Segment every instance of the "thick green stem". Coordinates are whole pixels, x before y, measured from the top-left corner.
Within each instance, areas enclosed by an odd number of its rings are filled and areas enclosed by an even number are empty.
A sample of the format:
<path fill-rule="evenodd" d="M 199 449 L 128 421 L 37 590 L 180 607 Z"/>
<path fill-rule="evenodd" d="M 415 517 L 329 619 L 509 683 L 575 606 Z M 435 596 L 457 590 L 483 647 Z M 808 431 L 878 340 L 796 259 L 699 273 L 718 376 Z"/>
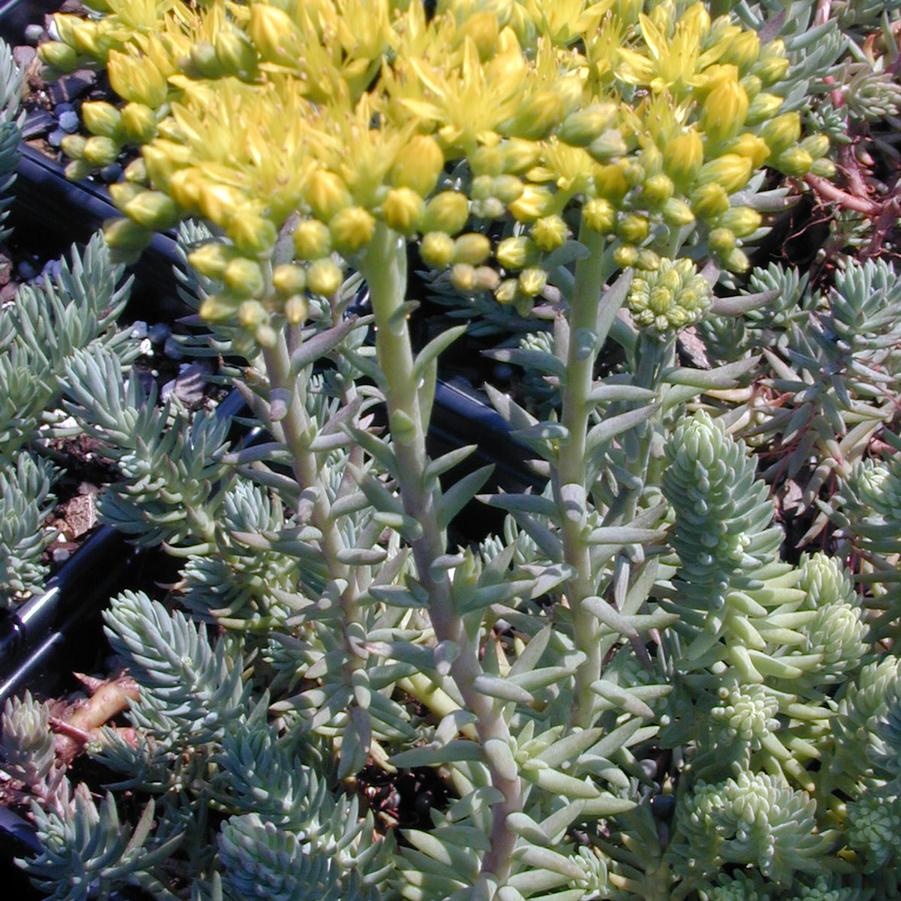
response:
<path fill-rule="evenodd" d="M 432 564 L 446 553 L 446 536 L 437 519 L 442 490 L 436 483 L 429 486 L 424 475 L 428 461 L 423 403 L 415 370 L 409 330 L 403 308 L 407 284 L 405 245 L 396 233 L 380 223 L 367 252 L 362 268 L 368 283 L 377 327 L 376 342 L 378 361 L 385 378 L 384 388 L 398 471 L 398 481 L 405 512 L 418 522 L 423 532 L 412 544 L 418 577 L 429 598 L 428 612 L 437 641 L 452 641 L 461 649 L 449 672 L 468 709 L 477 717 L 476 729 L 482 744 L 492 739 L 511 745 L 509 730 L 498 703 L 475 689 L 474 682 L 483 671 L 479 661 L 479 634 L 469 635 L 455 609 L 450 578 L 444 569 L 434 569 Z M 494 806 L 491 844 L 482 861 L 480 884 L 472 890 L 477 894 L 491 876 L 502 884 L 509 875 L 516 836 L 507 823 L 509 814 L 522 810 L 522 784 L 518 776 L 510 779 L 489 764 L 492 783 L 504 797 Z"/>
<path fill-rule="evenodd" d="M 587 484 L 587 437 L 591 407 L 588 398 L 592 385 L 595 360 L 599 351 L 596 342 L 583 340 L 589 333 L 594 334 L 597 327 L 599 299 L 607 273 L 604 256 L 604 236 L 583 227 L 579 240 L 589 249 L 589 255 L 578 261 L 569 312 L 569 338 L 561 420 L 569 435 L 560 447 L 557 477 L 554 484 L 555 499 L 561 512 L 564 559 L 577 573 L 566 582 L 566 597 L 572 612 L 575 643 L 587 657 L 577 670 L 573 710 L 573 722 L 583 728 L 591 726 L 596 696 L 590 686 L 600 678 L 602 662 L 599 621 L 583 607 L 583 600 L 595 594 L 589 547 L 584 538 L 584 506 L 581 511 L 572 505 L 572 496 L 585 498 L 591 489 Z"/>

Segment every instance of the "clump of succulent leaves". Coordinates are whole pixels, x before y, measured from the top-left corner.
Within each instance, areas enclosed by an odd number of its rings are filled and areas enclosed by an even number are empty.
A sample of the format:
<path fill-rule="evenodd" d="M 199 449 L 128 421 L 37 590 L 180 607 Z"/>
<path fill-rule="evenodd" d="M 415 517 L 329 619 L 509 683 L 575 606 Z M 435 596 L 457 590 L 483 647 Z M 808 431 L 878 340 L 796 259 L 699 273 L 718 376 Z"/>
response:
<path fill-rule="evenodd" d="M 896 294 L 889 264 L 847 262 L 832 287 L 808 291 L 797 274 L 751 269 L 746 249 L 788 192 L 781 179 L 833 175 L 824 134 L 802 134 L 802 110 L 842 47 L 835 18 L 815 21 L 822 4 L 661 3 L 630 0 L 403 2 L 352 0 L 221 2 L 92 0 L 89 18 L 61 16 L 41 58 L 58 70 L 103 66 L 119 100 L 82 105 L 87 134 L 66 139 L 73 177 L 109 163 L 129 144 L 141 151 L 111 194 L 125 215 L 105 229 L 117 259 L 134 259 L 155 230 L 180 225 L 183 295 L 198 311 L 185 351 L 218 356 L 248 404 L 254 440 L 231 446 L 226 425 L 209 414 L 155 409 L 109 348 L 80 350 L 67 365 L 66 410 L 103 446 L 122 474 L 103 499 L 105 517 L 139 543 L 160 544 L 184 561 L 181 579 L 166 602 L 130 591 L 111 600 L 105 633 L 140 689 L 123 728 L 93 733 L 87 750 L 111 772 L 103 801 L 55 774 L 44 704 L 29 697 L 6 708 L 3 735 L 7 774 L 33 793 L 41 852 L 22 864 L 52 898 L 104 897 L 129 884 L 162 898 L 663 899 L 891 897 L 897 894 L 901 677 L 895 652 L 898 470 L 890 450 Z M 431 458 L 426 447 L 439 356 L 465 329 L 465 323 L 412 350 L 408 266 L 412 256 L 458 290 L 527 316 L 540 307 L 551 337 L 507 349 L 505 360 L 544 376 L 543 419 L 486 385 L 514 438 L 531 449 L 542 491 L 489 491 L 489 468 L 464 468 L 473 446 Z M 853 430 L 885 440 L 829 468 L 848 500 L 818 494 L 831 542 L 795 560 L 750 443 L 806 441 L 800 465 L 820 465 Z M 397 828 L 388 811 L 367 809 L 358 786 L 366 770 L 436 769 L 450 796 L 423 828 Z M 448 531 L 464 506 L 481 502 L 508 514 L 501 533 L 467 545 L 449 544 Z M 836 4 L 835 16 L 879 17 L 865 4 Z M 688 366 L 680 349 L 689 334 L 704 351 Z M 775 378 L 747 386 L 765 354 Z M 372 312 L 361 314 L 356 301 L 364 281 Z"/>
<path fill-rule="evenodd" d="M 78 431 L 59 405 L 68 364 L 77 350 L 101 345 L 125 362 L 137 355 L 134 343 L 114 326 L 128 299 L 130 283 L 123 283 L 123 267 L 113 263 L 101 236 L 97 235 L 81 253 L 73 251 L 71 261 L 63 261 L 54 275 L 20 287 L 14 300 L 0 307 L 0 419 L 0 608 L 10 608 L 41 589 L 47 574 L 44 553 L 55 534 L 42 526 L 54 503 L 53 485 L 58 475 L 47 440 L 73 434 Z M 11 202 L 21 134 L 19 108 L 22 79 L 7 45 L 0 42 L 0 224 L 6 219 Z M 0 229 L 0 241 L 9 237 L 12 229 Z"/>

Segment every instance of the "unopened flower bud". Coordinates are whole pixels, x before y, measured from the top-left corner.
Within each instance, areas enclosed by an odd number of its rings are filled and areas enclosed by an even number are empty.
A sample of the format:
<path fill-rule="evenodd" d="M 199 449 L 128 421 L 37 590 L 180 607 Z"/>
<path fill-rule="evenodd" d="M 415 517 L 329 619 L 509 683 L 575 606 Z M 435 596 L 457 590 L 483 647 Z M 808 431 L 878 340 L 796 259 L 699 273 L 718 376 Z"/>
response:
<path fill-rule="evenodd" d="M 588 145 L 587 149 L 592 158 L 599 162 L 605 162 L 625 155 L 628 149 L 620 131 L 616 129 L 608 129 L 603 132 Z"/>
<path fill-rule="evenodd" d="M 229 294 L 210 294 L 202 301 L 199 311 L 201 318 L 209 322 L 224 322 L 235 316 L 241 304 L 241 299 Z"/>
<path fill-rule="evenodd" d="M 121 111 L 121 123 L 125 137 L 131 142 L 137 144 L 144 144 L 152 140 L 157 132 L 156 116 L 151 108 L 145 105 L 136 103 L 128 103 Z"/>
<path fill-rule="evenodd" d="M 128 203 L 146 190 L 144 186 L 126 181 L 116 183 L 109 185 L 109 191 L 112 199 L 117 208 L 124 211 L 125 207 Z"/>
<path fill-rule="evenodd" d="M 284 315 L 289 324 L 294 325 L 298 325 L 304 322 L 307 318 L 309 314 L 309 307 L 307 299 L 303 294 L 296 294 L 287 299 L 284 306 Z"/>
<path fill-rule="evenodd" d="M 391 171 L 391 181 L 396 187 L 409 188 L 423 198 L 433 190 L 444 167 L 444 155 L 438 143 L 433 137 L 424 135 L 415 135 L 398 153 Z"/>
<path fill-rule="evenodd" d="M 524 188 L 522 180 L 516 176 L 508 174 L 502 174 L 491 178 L 491 195 L 496 198 L 503 204 L 510 204 L 522 195 Z"/>
<path fill-rule="evenodd" d="M 228 233 L 238 250 L 242 253 L 249 256 L 265 254 L 269 252 L 278 238 L 278 230 L 272 221 L 260 215 L 245 209 L 237 212 L 228 224 Z"/>
<path fill-rule="evenodd" d="M 765 86 L 773 85 L 783 79 L 788 71 L 790 62 L 786 56 L 772 55 L 767 55 L 757 61 L 752 68 L 751 72 L 758 77 Z"/>
<path fill-rule="evenodd" d="M 551 212 L 554 200 L 551 192 L 546 188 L 530 184 L 525 186 L 521 195 L 508 206 L 509 211 L 518 221 L 531 222 Z"/>
<path fill-rule="evenodd" d="M 648 236 L 649 230 L 649 223 L 646 217 L 631 213 L 625 215 L 620 218 L 616 225 L 616 233 L 625 243 L 632 244 L 636 244 L 642 242 Z"/>
<path fill-rule="evenodd" d="M 466 196 L 460 193 L 451 191 L 445 191 L 436 195 L 427 203 L 422 224 L 423 232 L 443 232 L 449 235 L 455 235 L 463 229 L 469 216 L 469 205 Z"/>
<path fill-rule="evenodd" d="M 496 250 L 496 257 L 501 266 L 508 271 L 516 271 L 527 267 L 536 258 L 535 246 L 529 238 L 521 235 L 506 238 L 499 243 Z"/>
<path fill-rule="evenodd" d="M 337 212 L 329 222 L 329 227 L 335 248 L 342 254 L 353 253 L 365 246 L 371 240 L 375 227 L 375 220 L 369 212 L 361 207 L 351 206 Z"/>
<path fill-rule="evenodd" d="M 328 297 L 336 293 L 341 286 L 343 279 L 341 268 L 330 258 L 325 258 L 314 261 L 307 272 L 307 283 L 310 291 L 317 294 Z"/>
<path fill-rule="evenodd" d="M 231 221 L 238 209 L 242 207 L 246 201 L 240 191 L 230 185 L 208 182 L 204 182 L 200 188 L 199 207 L 206 218 L 221 226 L 225 226 Z"/>
<path fill-rule="evenodd" d="M 423 236 L 420 246 L 420 256 L 425 263 L 434 268 L 443 268 L 449 265 L 453 261 L 455 250 L 455 244 L 454 239 L 444 232 L 429 232 Z"/>
<path fill-rule="evenodd" d="M 788 149 L 779 154 L 773 161 L 773 166 L 787 175 L 798 177 L 807 174 L 810 170 L 814 162 L 810 154 L 799 146 Z"/>
<path fill-rule="evenodd" d="M 209 41 L 198 41 L 192 45 L 189 55 L 186 72 L 190 76 L 206 79 L 217 79 L 226 73 L 217 56 L 215 48 Z"/>
<path fill-rule="evenodd" d="M 564 99 L 557 90 L 541 90 L 523 100 L 512 118 L 498 126 L 501 133 L 525 139 L 540 140 L 544 138 L 559 124 L 565 113 Z"/>
<path fill-rule="evenodd" d="M 495 299 L 502 305 L 508 305 L 513 303 L 517 296 L 519 288 L 519 284 L 518 279 L 510 278 L 502 281 L 497 287 L 494 292 Z"/>
<path fill-rule="evenodd" d="M 461 39 L 466 38 L 472 40 L 481 61 L 485 62 L 494 56 L 498 48 L 499 34 L 499 25 L 497 13 L 489 10 L 485 10 L 470 15 L 460 28 L 459 33 Z"/>
<path fill-rule="evenodd" d="M 729 271 L 735 273 L 742 273 L 750 270 L 750 261 L 746 254 L 741 249 L 736 247 L 722 257 L 722 261 L 725 268 Z"/>
<path fill-rule="evenodd" d="M 614 250 L 613 259 L 617 266 L 624 269 L 634 266 L 637 262 L 639 257 L 639 249 L 633 245 L 624 244 L 619 246 Z"/>
<path fill-rule="evenodd" d="M 748 125 L 754 125 L 771 119 L 778 114 L 784 102 L 782 97 L 768 93 L 760 93 L 752 99 L 749 105 L 746 121 Z"/>
<path fill-rule="evenodd" d="M 729 253 L 736 245 L 736 235 L 728 228 L 719 227 L 711 230 L 708 237 L 708 247 L 715 253 L 721 256 Z"/>
<path fill-rule="evenodd" d="M 86 140 L 82 153 L 83 160 L 94 166 L 101 167 L 109 165 L 115 162 L 120 152 L 120 146 L 109 137 L 94 136 Z"/>
<path fill-rule="evenodd" d="M 635 268 L 644 271 L 655 271 L 659 268 L 661 260 L 658 254 L 648 248 L 641 248 L 638 253 L 638 257 L 635 264 Z"/>
<path fill-rule="evenodd" d="M 174 172 L 190 165 L 192 152 L 189 148 L 170 141 L 157 139 L 151 143 L 143 145 L 141 152 L 149 178 L 155 186 L 161 189 L 168 189 L 170 180 Z"/>
<path fill-rule="evenodd" d="M 483 200 L 488 198 L 494 196 L 494 176 L 488 175 L 478 175 L 473 178 L 469 193 L 472 200 Z"/>
<path fill-rule="evenodd" d="M 167 190 L 179 206 L 184 210 L 190 210 L 199 209 L 203 190 L 206 183 L 205 179 L 200 169 L 194 166 L 174 171 L 170 177 Z"/>
<path fill-rule="evenodd" d="M 256 328 L 269 320 L 269 314 L 261 303 L 256 300 L 245 300 L 238 306 L 238 320 L 241 326 L 249 330 L 255 330 Z"/>
<path fill-rule="evenodd" d="M 703 142 L 699 134 L 692 129 L 668 141 L 663 154 L 665 170 L 675 183 L 684 189 L 691 184 L 703 162 L 704 154 Z"/>
<path fill-rule="evenodd" d="M 117 51 L 110 51 L 107 67 L 110 83 L 114 91 L 126 101 L 141 103 L 154 109 L 159 108 L 166 101 L 168 90 L 167 81 L 165 77 L 148 57 L 136 58 Z"/>
<path fill-rule="evenodd" d="M 126 250 L 142 250 L 150 241 L 153 235 L 151 231 L 130 219 L 121 219 L 107 220 L 104 224 L 104 239 L 108 246 L 112 248 Z"/>
<path fill-rule="evenodd" d="M 825 158 L 814 160 L 809 173 L 822 177 L 832 179 L 835 175 L 837 170 L 835 164 L 830 160 Z"/>
<path fill-rule="evenodd" d="M 476 288 L 476 268 L 470 264 L 464 263 L 457 263 L 451 268 L 450 277 L 450 281 L 454 288 L 463 293 L 472 293 Z"/>
<path fill-rule="evenodd" d="M 800 141 L 801 130 L 800 117 L 797 111 L 793 111 L 774 118 L 764 123 L 761 129 L 761 136 L 770 148 L 774 157 Z"/>
<path fill-rule="evenodd" d="M 273 286 L 280 295 L 285 296 L 299 294 L 306 288 L 307 278 L 305 270 L 300 266 L 293 264 L 283 264 L 276 267 L 273 272 L 272 279 Z"/>
<path fill-rule="evenodd" d="M 290 65 L 296 61 L 295 51 L 299 49 L 299 37 L 297 28 L 289 15 L 278 7 L 255 2 L 250 9 L 250 18 L 248 26 L 248 33 L 254 46 L 264 60 L 270 62 Z"/>
<path fill-rule="evenodd" d="M 469 165 L 474 176 L 495 176 L 500 174 L 504 171 L 505 153 L 500 145 L 484 145 L 477 148 L 469 157 Z"/>
<path fill-rule="evenodd" d="M 690 260 L 683 258 L 678 260 L 662 259 L 657 271 L 637 273 L 630 286 L 627 304 L 636 324 L 656 335 L 663 335 L 677 331 L 698 321 L 709 307 L 712 297 L 710 286 L 696 270 Z"/>
<path fill-rule="evenodd" d="M 753 169 L 759 168 L 770 155 L 770 150 L 765 141 L 761 138 L 749 132 L 745 132 L 729 143 L 727 149 L 729 153 L 747 158 L 750 162 Z"/>
<path fill-rule="evenodd" d="M 681 227 L 692 224 L 695 220 L 695 216 L 690 207 L 684 200 L 677 198 L 671 198 L 663 204 L 662 211 L 662 217 L 665 223 L 672 227 Z"/>
<path fill-rule="evenodd" d="M 316 260 L 326 256 L 332 251 L 331 238 L 331 233 L 325 224 L 315 219 L 308 219 L 299 223 L 293 235 L 295 250 L 298 258 L 302 260 Z"/>
<path fill-rule="evenodd" d="M 214 46 L 217 59 L 222 70 L 225 74 L 234 75 L 245 78 L 253 76 L 257 69 L 258 63 L 257 53 L 253 45 L 243 33 L 236 29 L 221 28 L 216 35 Z"/>
<path fill-rule="evenodd" d="M 585 203 L 582 210 L 582 220 L 586 227 L 597 233 L 606 234 L 612 232 L 616 219 L 616 209 L 609 201 L 603 198 L 592 198 Z"/>
<path fill-rule="evenodd" d="M 482 291 L 489 291 L 493 292 L 498 286 L 500 282 L 500 276 L 494 269 L 489 266 L 479 266 L 475 268 L 475 290 Z"/>
<path fill-rule="evenodd" d="M 567 225 L 560 216 L 554 215 L 538 219 L 532 227 L 530 234 L 536 246 L 542 251 L 549 252 L 558 248 L 565 243 L 568 233 Z"/>
<path fill-rule="evenodd" d="M 148 180 L 148 176 L 145 161 L 141 158 L 137 158 L 126 166 L 123 174 L 126 181 L 138 184 L 147 184 Z"/>
<path fill-rule="evenodd" d="M 614 121 L 616 114 L 616 106 L 611 103 L 597 103 L 571 113 L 565 118 L 557 134 L 560 141 L 573 146 L 586 147 L 606 130 Z"/>
<path fill-rule="evenodd" d="M 489 220 L 496 219 L 500 219 L 504 217 L 506 210 L 504 203 L 496 197 L 490 197 L 483 200 L 474 200 L 471 204 L 470 209 L 473 216 L 477 218 Z"/>
<path fill-rule="evenodd" d="M 120 130 L 122 122 L 122 116 L 119 110 L 111 104 L 104 101 L 91 101 L 82 103 L 81 110 L 81 117 L 88 131 L 92 134 L 111 138 L 115 137 Z"/>
<path fill-rule="evenodd" d="M 245 297 L 259 296 L 263 291 L 265 284 L 262 269 L 255 260 L 239 257 L 229 261 L 224 274 L 224 279 L 226 286 L 239 295 Z"/>
<path fill-rule="evenodd" d="M 519 292 L 528 297 L 534 297 L 540 294 L 544 290 L 547 280 L 547 273 L 542 269 L 533 267 L 525 269 L 519 274 L 518 281 Z"/>
<path fill-rule="evenodd" d="M 823 134 L 812 135 L 802 140 L 799 145 L 801 149 L 808 153 L 814 161 L 823 157 L 828 153 L 830 146 L 829 138 Z"/>
<path fill-rule="evenodd" d="M 306 199 L 316 217 L 325 222 L 329 222 L 339 211 L 351 205 L 352 198 L 343 180 L 337 175 L 326 170 L 318 169 L 311 175 L 306 188 Z"/>
<path fill-rule="evenodd" d="M 504 172 L 514 174 L 522 174 L 536 165 L 540 158 L 541 152 L 540 145 L 535 142 L 514 138 L 504 143 L 502 151 L 502 167 Z"/>
<path fill-rule="evenodd" d="M 38 49 L 38 56 L 44 63 L 62 72 L 70 72 L 78 67 L 78 56 L 75 50 L 68 44 L 56 41 L 51 41 L 40 45 Z"/>
<path fill-rule="evenodd" d="M 83 158 L 85 145 L 87 140 L 84 136 L 76 134 L 67 134 L 62 138 L 61 145 L 61 149 L 66 156 L 73 160 L 79 160 Z"/>
<path fill-rule="evenodd" d="M 703 165 L 697 176 L 697 185 L 716 183 L 722 186 L 728 195 L 739 190 L 746 185 L 751 175 L 752 168 L 751 161 L 745 157 L 734 154 L 725 154 Z"/>
<path fill-rule="evenodd" d="M 749 207 L 733 207 L 722 214 L 717 221 L 718 226 L 731 230 L 737 238 L 748 237 L 760 228 L 762 221 L 760 213 Z"/>
<path fill-rule="evenodd" d="M 691 195 L 691 207 L 695 215 L 703 219 L 711 219 L 726 211 L 729 207 L 728 195 L 723 187 L 715 182 L 698 187 Z"/>
<path fill-rule="evenodd" d="M 763 88 L 763 84 L 757 76 L 748 74 L 740 79 L 740 84 L 744 89 L 750 102 L 760 93 Z"/>
<path fill-rule="evenodd" d="M 760 52 L 760 41 L 758 36 L 754 31 L 744 30 L 735 36 L 728 44 L 725 51 L 719 60 L 721 64 L 732 64 L 736 66 L 743 72 L 747 71 L 758 59 Z"/>
<path fill-rule="evenodd" d="M 210 242 L 191 252 L 188 256 L 188 262 L 201 276 L 217 281 L 223 281 L 227 265 L 234 257 L 234 252 L 231 247 L 218 242 Z"/>
<path fill-rule="evenodd" d="M 405 235 L 410 234 L 416 230 L 424 212 L 424 203 L 421 195 L 410 188 L 403 187 L 390 190 L 382 205 L 382 214 L 387 226 Z"/>
<path fill-rule="evenodd" d="M 700 126 L 710 141 L 717 143 L 727 140 L 737 134 L 745 123 L 749 108 L 748 96 L 736 80 L 724 79 L 712 90 L 704 102 L 700 118 Z"/>
<path fill-rule="evenodd" d="M 481 264 L 491 255 L 491 245 L 489 239 L 484 235 L 476 233 L 468 233 L 456 238 L 455 245 L 454 262 L 459 263 L 464 263 L 474 266 Z"/>
<path fill-rule="evenodd" d="M 157 191 L 142 191 L 125 205 L 124 212 L 132 219 L 148 229 L 157 230 L 163 230 L 174 226 L 179 218 L 179 211 L 174 201 L 167 194 Z"/>
<path fill-rule="evenodd" d="M 646 178 L 642 186 L 642 195 L 646 202 L 653 206 L 656 206 L 663 203 L 671 197 L 674 191 L 674 184 L 670 177 L 662 173 L 660 173 Z"/>
<path fill-rule="evenodd" d="M 615 205 L 619 205 L 630 188 L 623 166 L 618 164 L 600 166 L 594 175 L 595 187 L 598 194 Z"/>

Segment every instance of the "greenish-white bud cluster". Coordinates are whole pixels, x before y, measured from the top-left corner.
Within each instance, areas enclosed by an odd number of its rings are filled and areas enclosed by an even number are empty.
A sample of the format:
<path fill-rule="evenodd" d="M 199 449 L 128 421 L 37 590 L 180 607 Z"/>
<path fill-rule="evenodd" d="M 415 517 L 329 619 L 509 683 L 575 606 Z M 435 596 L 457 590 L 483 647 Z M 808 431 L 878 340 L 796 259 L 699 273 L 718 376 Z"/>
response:
<path fill-rule="evenodd" d="M 656 270 L 639 273 L 633 279 L 628 298 L 628 307 L 638 325 L 656 334 L 663 335 L 688 327 L 701 319 L 711 304 L 712 294 L 709 283 L 697 271 L 691 260 L 685 258 L 674 260 L 663 258 Z"/>

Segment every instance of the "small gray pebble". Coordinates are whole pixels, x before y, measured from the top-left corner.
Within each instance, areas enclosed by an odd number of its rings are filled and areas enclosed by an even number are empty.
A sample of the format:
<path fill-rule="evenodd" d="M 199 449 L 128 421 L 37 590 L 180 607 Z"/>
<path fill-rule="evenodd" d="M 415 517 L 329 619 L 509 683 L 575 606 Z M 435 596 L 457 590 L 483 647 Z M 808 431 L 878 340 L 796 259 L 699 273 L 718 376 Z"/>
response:
<path fill-rule="evenodd" d="M 36 48 L 29 46 L 16 46 L 13 51 L 13 57 L 18 67 L 23 70 L 31 64 L 36 55 Z"/>
<path fill-rule="evenodd" d="M 148 326 L 145 321 L 137 320 L 132 325 L 129 335 L 131 338 L 139 340 L 147 337 L 148 331 Z"/>
<path fill-rule="evenodd" d="M 156 323 L 148 327 L 147 335 L 153 343 L 158 344 L 163 343 L 168 339 L 171 334 L 171 327 L 164 323 Z"/>
<path fill-rule="evenodd" d="M 17 272 L 20 278 L 25 281 L 29 281 L 38 275 L 38 269 L 27 260 L 22 260 L 17 267 Z"/>
<path fill-rule="evenodd" d="M 68 560 L 71 555 L 71 551 L 67 548 L 57 548 L 52 551 L 53 563 L 62 563 Z"/>
<path fill-rule="evenodd" d="M 47 139 L 51 146 L 60 148 L 62 140 L 67 133 L 58 128 L 50 132 Z"/>
<path fill-rule="evenodd" d="M 38 24 L 31 24 L 26 27 L 24 34 L 25 39 L 30 42 L 37 43 L 44 36 L 44 30 L 42 26 Z"/>
<path fill-rule="evenodd" d="M 72 103 L 65 101 L 55 104 L 55 111 L 57 116 L 61 116 L 64 112 L 70 112 L 74 111 L 74 107 Z"/>
<path fill-rule="evenodd" d="M 79 116 L 72 110 L 68 110 L 59 115 L 59 125 L 62 130 L 69 133 L 74 133 L 79 128 Z"/>
<path fill-rule="evenodd" d="M 113 163 L 102 168 L 99 173 L 102 180 L 106 183 L 110 184 L 118 181 L 122 175 L 123 169 L 119 163 Z"/>
<path fill-rule="evenodd" d="M 164 355 L 175 361 L 183 359 L 184 355 L 180 346 L 173 336 L 166 339 L 164 346 Z"/>

